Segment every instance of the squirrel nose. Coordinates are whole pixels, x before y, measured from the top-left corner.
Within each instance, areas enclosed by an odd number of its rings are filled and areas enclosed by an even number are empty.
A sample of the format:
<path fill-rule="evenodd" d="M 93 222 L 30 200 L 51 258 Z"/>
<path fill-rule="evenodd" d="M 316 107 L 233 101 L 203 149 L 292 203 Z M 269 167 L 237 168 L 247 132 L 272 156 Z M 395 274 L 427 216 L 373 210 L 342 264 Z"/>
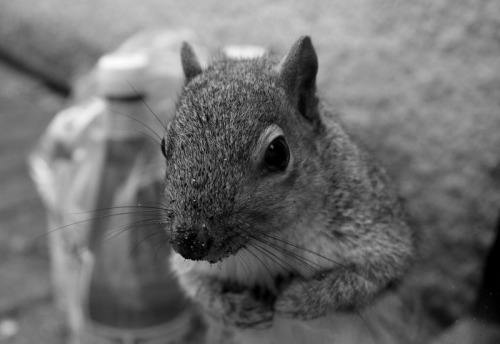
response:
<path fill-rule="evenodd" d="M 175 236 L 172 241 L 172 248 L 186 259 L 195 260 L 201 260 L 207 256 L 213 243 L 213 238 L 209 234 L 206 228 L 198 229 L 191 228 L 187 229 L 178 229 Z"/>

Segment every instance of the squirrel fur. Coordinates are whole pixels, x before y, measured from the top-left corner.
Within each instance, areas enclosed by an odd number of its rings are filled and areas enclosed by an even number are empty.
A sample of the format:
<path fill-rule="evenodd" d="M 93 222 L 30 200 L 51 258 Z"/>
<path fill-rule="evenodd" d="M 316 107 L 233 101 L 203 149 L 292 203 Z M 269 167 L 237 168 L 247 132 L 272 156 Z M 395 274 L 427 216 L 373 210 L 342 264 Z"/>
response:
<path fill-rule="evenodd" d="M 283 58 L 274 53 L 252 59 L 231 59 L 222 55 L 203 70 L 191 46 L 184 43 L 181 56 L 186 82 L 176 106 L 176 116 L 168 126 L 162 148 L 166 162 L 165 185 L 165 227 L 175 252 L 171 262 L 186 293 L 200 304 L 209 316 L 229 331 L 269 329 L 275 318 L 308 321 L 334 314 L 362 309 L 402 278 L 411 266 L 415 253 L 415 235 L 408 225 L 402 204 L 385 173 L 353 140 L 343 128 L 338 117 L 316 95 L 317 57 L 310 38 L 305 36 L 299 39 Z"/>

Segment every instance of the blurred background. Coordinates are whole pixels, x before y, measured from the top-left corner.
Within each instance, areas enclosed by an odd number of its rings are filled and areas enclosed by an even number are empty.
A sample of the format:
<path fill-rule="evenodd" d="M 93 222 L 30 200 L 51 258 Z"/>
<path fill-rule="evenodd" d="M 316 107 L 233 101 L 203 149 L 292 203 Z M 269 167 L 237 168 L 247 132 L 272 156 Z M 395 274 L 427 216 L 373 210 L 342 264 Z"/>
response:
<path fill-rule="evenodd" d="M 66 337 L 64 319 L 52 304 L 44 210 L 28 175 L 26 158 L 54 114 L 67 105 L 73 82 L 91 68 L 100 55 L 115 48 L 132 34 L 144 29 L 189 27 L 195 31 L 204 45 L 212 48 L 229 44 L 253 44 L 288 48 L 301 34 L 311 35 L 319 57 L 318 89 L 322 97 L 337 107 L 350 131 L 386 166 L 399 188 L 421 236 L 421 257 L 408 288 L 408 293 L 417 293 L 435 333 L 440 332 L 470 310 L 481 275 L 482 261 L 493 239 L 494 225 L 500 204 L 500 2 L 495 0 L 417 0 L 409 2 L 382 0 L 245 1 L 101 0 L 18 0 L 14 1 L 0 0 L 0 343 L 63 343 Z"/>

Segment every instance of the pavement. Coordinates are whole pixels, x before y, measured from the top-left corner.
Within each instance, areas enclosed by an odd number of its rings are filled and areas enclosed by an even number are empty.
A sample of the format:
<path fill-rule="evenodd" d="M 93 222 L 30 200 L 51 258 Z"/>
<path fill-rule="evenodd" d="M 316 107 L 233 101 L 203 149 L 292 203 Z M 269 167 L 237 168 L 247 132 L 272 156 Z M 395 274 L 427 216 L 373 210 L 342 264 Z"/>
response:
<path fill-rule="evenodd" d="M 63 0 L 29 1 L 0 1 L 0 344 L 64 343 L 67 337 L 64 319 L 52 302 L 44 210 L 29 176 L 26 158 L 54 114 L 66 106 L 73 81 L 87 71 L 101 54 L 114 48 L 136 31 L 161 27 L 190 27 L 198 33 L 202 42 L 211 47 L 239 43 L 287 46 L 302 34 L 311 34 L 321 62 L 318 83 L 319 93 L 339 107 L 348 126 L 387 168 L 401 191 L 421 235 L 422 256 L 408 291 L 418 294 L 436 334 L 467 313 L 473 303 L 481 274 L 482 260 L 489 248 L 500 203 L 500 75 L 500 18 L 500 2 L 492 0 L 422 0 L 404 3 L 385 0 L 375 3 L 367 0 L 341 1 L 237 1 L 227 2 L 190 0 L 179 2 L 173 0 L 121 1 L 77 0 L 69 4 Z"/>

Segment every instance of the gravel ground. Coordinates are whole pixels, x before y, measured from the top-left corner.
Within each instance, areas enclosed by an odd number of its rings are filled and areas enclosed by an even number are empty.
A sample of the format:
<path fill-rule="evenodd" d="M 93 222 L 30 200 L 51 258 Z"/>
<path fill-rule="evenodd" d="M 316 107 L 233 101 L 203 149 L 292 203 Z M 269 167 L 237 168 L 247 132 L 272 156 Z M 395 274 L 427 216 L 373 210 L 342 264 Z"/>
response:
<path fill-rule="evenodd" d="M 211 46 L 233 43 L 276 44 L 286 47 L 301 34 L 310 34 L 317 49 L 320 62 L 319 89 L 323 97 L 336 104 L 349 128 L 387 167 L 399 186 L 421 235 L 421 260 L 408 286 L 408 292 L 418 294 L 426 311 L 440 329 L 467 313 L 473 301 L 481 270 L 481 262 L 491 242 L 495 219 L 500 208 L 500 49 L 500 2 L 493 0 L 422 0 L 409 2 L 356 0 L 350 1 L 227 1 L 181 2 L 152 0 L 140 2 L 124 1 L 73 1 L 71 6 L 62 0 L 49 0 L 34 3 L 29 0 L 19 0 L 14 2 L 0 2 L 0 55 L 49 79 L 54 85 L 64 89 L 103 52 L 117 46 L 123 39 L 139 29 L 167 26 L 188 26 L 197 31 L 202 41 Z M 16 138 L 2 145 L 2 183 L 0 244 L 9 259 L 0 264 L 0 273 L 3 278 L 11 261 L 45 259 L 44 249 L 29 249 L 27 253 L 11 253 L 20 245 L 17 236 L 30 237 L 34 222 L 39 225 L 42 212 L 26 179 L 19 181 L 12 175 L 24 174 L 23 157 L 49 118 L 62 104 L 62 100 L 45 90 L 25 91 L 39 86 L 5 70 L 2 79 L 2 112 L 16 117 L 2 116 L 2 128 L 9 128 L 8 135 Z M 46 272 L 46 267 L 18 269 L 20 278 L 32 278 L 29 269 Z M 1 299 L 15 299 L 12 289 L 4 288 L 2 278 Z M 25 204 L 33 204 L 34 212 L 24 213 Z"/>

